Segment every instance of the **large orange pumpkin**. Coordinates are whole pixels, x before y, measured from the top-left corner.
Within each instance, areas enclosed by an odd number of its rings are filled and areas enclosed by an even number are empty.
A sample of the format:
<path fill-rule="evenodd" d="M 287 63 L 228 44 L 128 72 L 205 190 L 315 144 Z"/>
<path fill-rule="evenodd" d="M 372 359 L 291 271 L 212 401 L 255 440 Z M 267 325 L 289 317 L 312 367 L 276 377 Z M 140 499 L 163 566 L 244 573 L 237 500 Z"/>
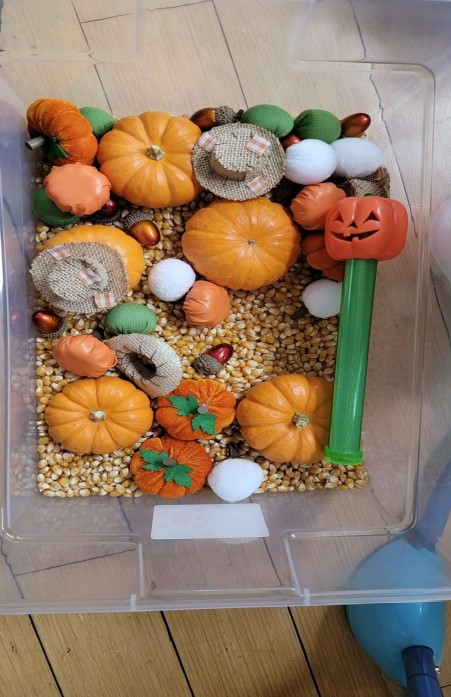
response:
<path fill-rule="evenodd" d="M 251 388 L 238 406 L 236 415 L 244 440 L 253 448 L 257 450 L 270 461 L 308 465 L 320 460 L 323 456 L 324 448 L 328 441 L 333 385 L 322 377 L 305 377 L 297 374 L 279 375 L 272 380 L 260 383 Z"/>
<path fill-rule="evenodd" d="M 234 289 L 252 290 L 275 282 L 286 273 L 296 261 L 301 251 L 300 234 L 290 216 L 280 204 L 273 203 L 264 197 L 241 202 L 223 200 L 214 202 L 207 207 L 199 210 L 189 219 L 182 240 L 183 252 L 198 272 L 212 282 Z"/>
<path fill-rule="evenodd" d="M 66 449 L 75 453 L 107 454 L 121 448 L 131 446 L 149 430 L 153 420 L 153 413 L 146 394 L 121 378 L 104 376 L 99 378 L 84 378 L 70 383 L 52 397 L 45 411 L 45 417 L 51 438 L 62 445 Z"/>
<path fill-rule="evenodd" d="M 166 498 L 179 498 L 186 494 L 192 494 L 198 491 L 204 484 L 212 468 L 212 459 L 199 443 L 182 441 L 166 436 L 161 438 L 151 438 L 145 441 L 138 452 L 133 455 L 130 467 L 136 483 L 141 490 L 149 494 L 157 494 Z"/>
<path fill-rule="evenodd" d="M 186 379 L 169 395 L 158 398 L 156 416 L 157 421 L 167 430 L 170 435 L 182 440 L 191 440 L 211 438 L 233 422 L 235 415 L 235 397 L 220 383 L 211 379 L 202 379 L 196 380 Z"/>
<path fill-rule="evenodd" d="M 199 127 L 186 118 L 173 116 L 159 112 L 147 112 L 137 116 L 130 116 L 119 120 L 109 132 L 101 138 L 97 155 L 101 171 L 111 183 L 114 193 L 137 205 L 155 208 L 183 205 L 195 199 L 202 189 L 195 177 L 191 160 L 192 148 L 202 134 Z"/>
<path fill-rule="evenodd" d="M 45 137 L 44 149 L 47 157 L 54 165 L 62 165 L 77 162 L 84 164 L 91 165 L 94 160 L 98 145 L 96 137 L 92 134 L 92 128 L 88 120 L 82 115 L 77 107 L 68 101 L 50 98 L 35 100 L 27 109 L 28 129 L 31 137 L 41 135 Z"/>

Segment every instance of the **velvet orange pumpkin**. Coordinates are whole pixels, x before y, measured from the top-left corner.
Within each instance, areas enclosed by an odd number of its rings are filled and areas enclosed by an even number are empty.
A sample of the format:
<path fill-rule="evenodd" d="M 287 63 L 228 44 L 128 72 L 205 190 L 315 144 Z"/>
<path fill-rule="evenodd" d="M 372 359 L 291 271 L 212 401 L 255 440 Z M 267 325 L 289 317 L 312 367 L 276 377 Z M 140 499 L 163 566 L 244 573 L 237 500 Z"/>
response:
<path fill-rule="evenodd" d="M 333 385 L 322 377 L 306 377 L 296 374 L 279 375 L 272 380 L 260 383 L 251 388 L 238 406 L 236 415 L 244 440 L 253 448 L 257 450 L 270 461 L 308 465 L 320 460 L 323 456 L 324 448 L 328 441 Z"/>
<path fill-rule="evenodd" d="M 66 449 L 75 453 L 107 454 L 118 449 L 131 446 L 149 430 L 153 420 L 153 413 L 146 394 L 121 378 L 104 376 L 99 378 L 84 378 L 70 383 L 52 397 L 45 411 L 45 417 L 51 438 L 62 445 Z"/>
<path fill-rule="evenodd" d="M 290 208 L 293 214 L 294 220 L 307 230 L 317 230 L 324 229 L 326 217 L 329 210 L 339 201 L 345 197 L 345 192 L 334 184 L 330 182 L 324 182 L 304 187 L 291 202 Z"/>
<path fill-rule="evenodd" d="M 155 208 L 184 205 L 195 199 L 202 189 L 195 177 L 191 160 L 192 149 L 201 135 L 200 128 L 188 119 L 159 112 L 147 112 L 137 116 L 131 116 L 120 119 L 108 133 L 103 136 L 100 142 L 97 156 L 101 169 L 111 183 L 114 193 L 137 205 Z"/>
<path fill-rule="evenodd" d="M 182 240 L 183 252 L 198 272 L 214 283 L 234 289 L 252 290 L 273 283 L 283 276 L 296 261 L 301 251 L 300 235 L 297 228 L 283 207 L 263 197 L 242 202 L 222 200 L 214 202 L 207 207 L 199 210 L 189 219 Z"/>
<path fill-rule="evenodd" d="M 44 149 L 47 157 L 54 165 L 62 165 L 77 162 L 89 165 L 94 161 L 98 145 L 96 137 L 92 134 L 92 128 L 88 120 L 82 115 L 77 107 L 68 101 L 49 98 L 35 100 L 27 109 L 27 119 L 30 136 L 35 137 L 40 135 L 44 136 Z"/>
<path fill-rule="evenodd" d="M 114 249 L 120 254 L 124 261 L 129 280 L 129 289 L 134 288 L 139 282 L 144 269 L 145 263 L 142 246 L 135 239 L 113 226 L 99 225 L 80 225 L 67 230 L 62 231 L 56 234 L 44 244 L 44 250 L 53 246 L 67 243 L 88 242 L 96 242 L 102 244 L 108 245 Z"/>
<path fill-rule="evenodd" d="M 63 167 L 54 166 L 44 180 L 45 190 L 48 198 L 55 203 L 59 210 L 79 216 L 84 216 L 96 212 L 109 200 L 111 185 L 107 178 L 94 167 L 77 162 Z"/>
<path fill-rule="evenodd" d="M 99 377 L 116 365 L 117 359 L 116 353 L 104 343 L 95 337 L 89 334 L 80 334 L 76 335 L 70 335 L 63 337 L 57 341 L 52 350 L 52 354 L 56 361 L 64 370 L 69 371 L 78 376 L 93 377 Z"/>
<path fill-rule="evenodd" d="M 182 441 L 168 436 L 160 438 L 150 438 L 142 444 L 139 451 L 132 456 L 130 467 L 136 483 L 140 489 L 146 493 L 159 495 L 165 498 L 179 498 L 186 494 L 193 494 L 202 488 L 212 468 L 212 459 L 199 443 Z"/>
<path fill-rule="evenodd" d="M 324 276 L 330 279 L 342 282 L 344 270 L 344 262 L 333 259 L 329 256 L 325 248 L 325 236 L 323 231 L 308 234 L 303 239 L 303 253 L 311 267 L 322 271 Z"/>
<path fill-rule="evenodd" d="M 235 415 L 235 397 L 220 383 L 211 379 L 202 379 L 198 380 L 186 379 L 169 395 L 158 398 L 156 416 L 157 421 L 165 428 L 170 435 L 182 440 L 191 440 L 211 438 L 233 422 Z"/>
<path fill-rule="evenodd" d="M 206 281 L 196 281 L 188 293 L 183 304 L 183 308 L 187 323 L 192 325 L 206 327 L 213 327 L 225 320 L 230 312 L 231 307 L 229 295 L 224 288 Z"/>

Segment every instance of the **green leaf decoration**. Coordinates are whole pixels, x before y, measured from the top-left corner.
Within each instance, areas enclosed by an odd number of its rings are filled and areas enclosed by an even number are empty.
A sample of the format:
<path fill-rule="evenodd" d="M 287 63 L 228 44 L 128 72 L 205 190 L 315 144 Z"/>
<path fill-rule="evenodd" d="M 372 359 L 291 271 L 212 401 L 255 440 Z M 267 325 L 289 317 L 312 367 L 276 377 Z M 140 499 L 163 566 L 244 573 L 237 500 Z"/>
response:
<path fill-rule="evenodd" d="M 173 481 L 176 485 L 181 486 L 188 488 L 192 487 L 192 480 L 188 473 L 194 470 L 193 468 L 182 464 L 178 464 L 169 468 L 165 471 L 164 476 L 165 482 L 169 482 Z"/>
<path fill-rule="evenodd" d="M 62 148 L 54 136 L 46 136 L 44 148 L 48 158 L 52 160 L 58 158 L 67 158 L 68 156 L 66 152 Z"/>
<path fill-rule="evenodd" d="M 207 412 L 204 413 L 201 413 L 194 417 L 191 424 L 193 430 L 202 429 L 206 433 L 210 435 L 215 435 L 215 422 L 217 415 Z"/>
<path fill-rule="evenodd" d="M 164 459 L 169 457 L 166 451 L 159 452 L 152 450 L 142 450 L 141 455 L 144 460 L 147 464 L 142 468 L 150 471 L 157 471 L 161 470 L 164 465 Z"/>
<path fill-rule="evenodd" d="M 169 400 L 172 406 L 178 410 L 177 413 L 181 416 L 190 416 L 196 414 L 199 407 L 199 403 L 193 395 L 188 394 L 187 398 L 180 396 L 170 396 Z"/>

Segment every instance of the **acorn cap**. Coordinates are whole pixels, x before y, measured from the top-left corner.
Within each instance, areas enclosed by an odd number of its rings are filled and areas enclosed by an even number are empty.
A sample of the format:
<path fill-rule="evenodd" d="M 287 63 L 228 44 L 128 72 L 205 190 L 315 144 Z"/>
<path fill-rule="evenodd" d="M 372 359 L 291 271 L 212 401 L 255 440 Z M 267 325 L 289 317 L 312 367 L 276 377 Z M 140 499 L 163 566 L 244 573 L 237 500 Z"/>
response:
<path fill-rule="evenodd" d="M 203 376 L 216 375 L 221 371 L 223 367 L 222 364 L 213 357 L 205 354 L 199 356 L 193 361 L 192 366 L 196 372 Z"/>
<path fill-rule="evenodd" d="M 144 220 L 149 221 L 153 221 L 153 212 L 149 209 L 139 209 L 137 210 L 133 210 L 122 220 L 124 227 L 127 231 L 130 231 L 130 228 L 136 223 Z"/>
<path fill-rule="evenodd" d="M 232 108 L 228 106 L 220 106 L 215 109 L 215 121 L 218 126 L 223 125 L 230 123 L 234 123 L 239 121 L 244 110 L 240 110 L 237 112 Z"/>

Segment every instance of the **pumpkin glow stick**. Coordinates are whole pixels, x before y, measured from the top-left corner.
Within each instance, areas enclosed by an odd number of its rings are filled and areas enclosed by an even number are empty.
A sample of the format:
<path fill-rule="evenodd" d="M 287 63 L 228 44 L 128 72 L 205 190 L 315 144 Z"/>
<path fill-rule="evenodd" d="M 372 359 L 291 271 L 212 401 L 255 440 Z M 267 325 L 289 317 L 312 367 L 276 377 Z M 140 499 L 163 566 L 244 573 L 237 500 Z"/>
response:
<path fill-rule="evenodd" d="M 324 459 L 334 464 L 348 466 L 361 464 L 363 457 L 361 446 L 361 436 L 373 304 L 378 262 L 396 257 L 402 250 L 406 241 L 408 218 L 406 208 L 399 201 L 373 196 L 363 197 L 348 197 L 340 201 L 329 212 L 326 220 L 325 233 L 326 252 L 335 260 L 345 260 L 345 266 L 342 291 L 329 442 L 325 449 Z"/>

